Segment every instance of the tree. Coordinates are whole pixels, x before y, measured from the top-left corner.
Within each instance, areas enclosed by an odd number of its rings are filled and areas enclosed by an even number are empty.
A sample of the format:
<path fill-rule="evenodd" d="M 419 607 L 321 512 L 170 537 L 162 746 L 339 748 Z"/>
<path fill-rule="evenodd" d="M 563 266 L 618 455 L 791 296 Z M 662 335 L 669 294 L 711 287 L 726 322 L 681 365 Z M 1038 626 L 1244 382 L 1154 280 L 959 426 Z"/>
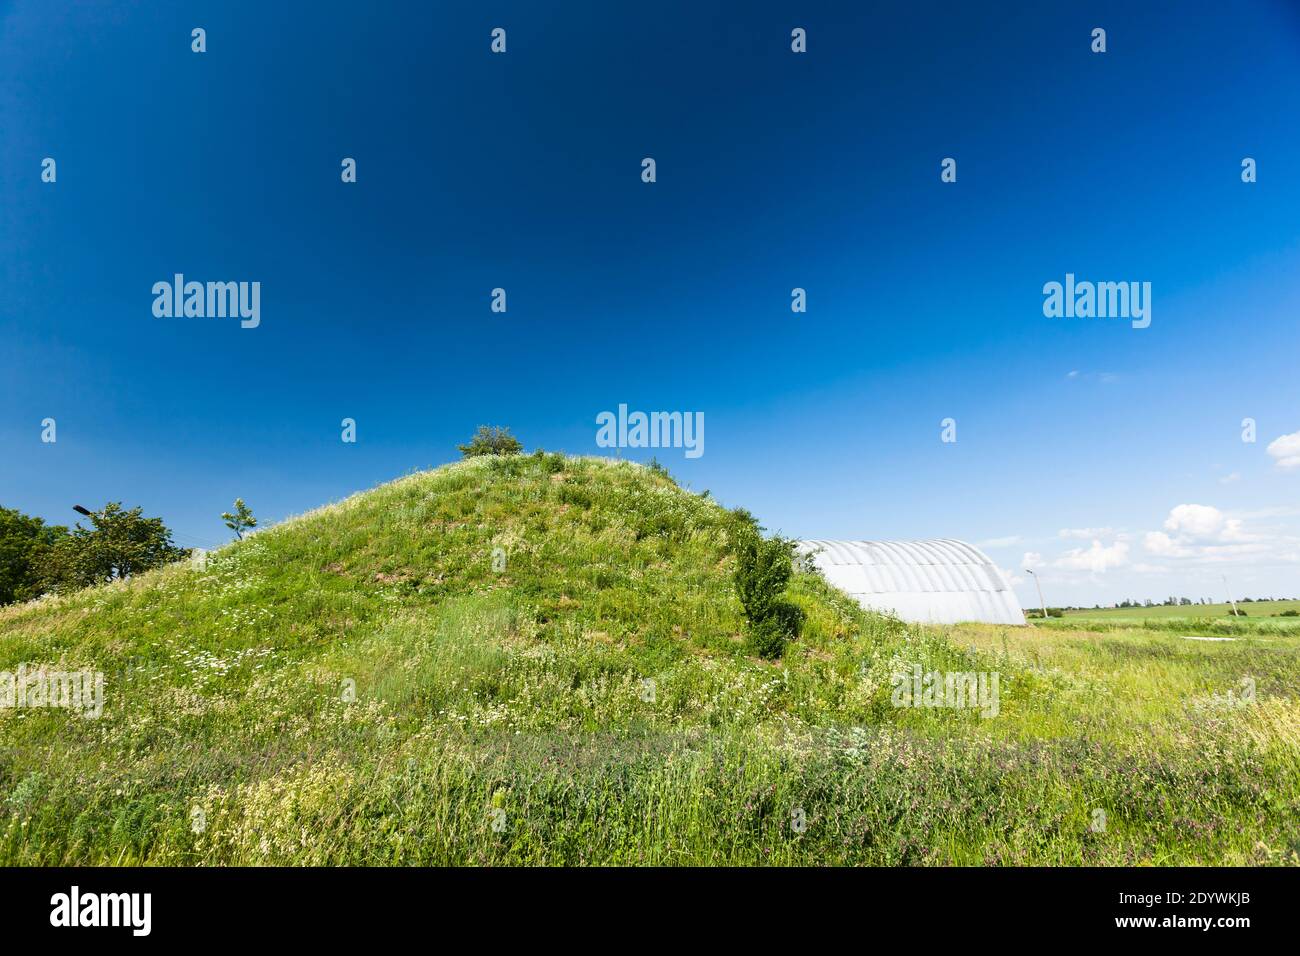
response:
<path fill-rule="evenodd" d="M 41 583 L 47 590 L 62 591 L 100 584 L 128 577 L 188 557 L 190 550 L 175 546 L 161 518 L 144 518 L 141 506 L 125 511 L 119 502 L 109 502 L 101 511 L 90 514 L 91 529 L 77 524 L 69 535 L 58 540 L 43 557 L 40 568 Z"/>
<path fill-rule="evenodd" d="M 241 498 L 237 498 L 234 503 L 235 512 L 232 514 L 228 512 L 220 515 L 227 527 L 235 533 L 238 540 L 242 540 L 242 533 L 253 528 L 257 525 L 257 520 Z"/>
<path fill-rule="evenodd" d="M 0 605 L 32 599 L 43 593 L 40 568 L 49 551 L 61 537 L 67 537 L 67 528 L 62 526 L 47 526 L 41 518 L 24 515 L 17 510 L 0 507 Z"/>
<path fill-rule="evenodd" d="M 523 450 L 522 444 L 514 437 L 509 434 L 509 428 L 480 425 L 469 444 L 457 446 L 464 458 L 468 458 L 485 455 L 517 455 Z"/>

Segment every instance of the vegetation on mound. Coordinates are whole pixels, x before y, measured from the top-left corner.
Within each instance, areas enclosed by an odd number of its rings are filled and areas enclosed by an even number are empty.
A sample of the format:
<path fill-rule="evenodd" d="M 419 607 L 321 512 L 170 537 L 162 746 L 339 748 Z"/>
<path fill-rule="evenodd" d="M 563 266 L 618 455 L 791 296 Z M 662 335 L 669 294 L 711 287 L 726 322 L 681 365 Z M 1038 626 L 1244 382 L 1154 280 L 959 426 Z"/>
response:
<path fill-rule="evenodd" d="M 0 864 L 243 863 L 560 863 L 1287 862 L 1300 808 L 1290 704 L 1273 699 L 1250 711 L 1219 709 L 1156 740 L 1137 711 L 1090 738 L 1068 708 L 1103 716 L 1105 678 L 1079 680 L 1016 655 L 868 613 L 813 574 L 793 573 L 780 599 L 798 608 L 803 625 L 775 663 L 754 654 L 736 584 L 735 516 L 708 498 L 679 489 L 660 468 L 544 454 L 481 456 L 397 481 L 249 536 L 211 555 L 203 568 L 184 563 L 104 587 L 0 610 L 0 670 L 26 664 L 106 672 L 107 706 L 98 721 L 51 709 L 0 714 Z M 1001 717 L 984 721 L 973 711 L 892 707 L 891 675 L 914 664 L 943 671 L 1000 671 Z M 1110 815 L 1106 831 L 1090 829 L 1096 808 Z"/>

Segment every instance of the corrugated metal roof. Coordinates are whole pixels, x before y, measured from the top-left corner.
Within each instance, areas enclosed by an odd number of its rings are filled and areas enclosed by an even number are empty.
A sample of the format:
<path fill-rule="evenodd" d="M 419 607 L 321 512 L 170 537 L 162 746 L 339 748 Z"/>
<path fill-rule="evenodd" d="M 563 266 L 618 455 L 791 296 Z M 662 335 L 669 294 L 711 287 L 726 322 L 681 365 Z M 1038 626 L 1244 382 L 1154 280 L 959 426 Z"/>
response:
<path fill-rule="evenodd" d="M 813 560 L 829 582 L 857 599 L 865 607 L 890 612 L 905 621 L 920 623 L 953 623 L 968 621 L 1021 625 L 1026 623 L 1020 604 L 999 569 L 985 554 L 967 543 L 949 538 L 917 541 L 839 541 L 811 540 L 799 542 L 800 552 L 814 554 Z"/>

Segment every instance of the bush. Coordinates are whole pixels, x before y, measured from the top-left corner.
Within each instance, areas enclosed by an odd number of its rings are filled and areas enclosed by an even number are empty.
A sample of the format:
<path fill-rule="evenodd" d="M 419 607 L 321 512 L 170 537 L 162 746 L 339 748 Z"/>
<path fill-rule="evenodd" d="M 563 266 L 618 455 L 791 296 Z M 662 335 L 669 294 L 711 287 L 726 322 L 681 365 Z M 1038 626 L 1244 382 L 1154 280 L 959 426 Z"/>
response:
<path fill-rule="evenodd" d="M 480 425 L 469 443 L 457 446 L 464 458 L 488 455 L 519 455 L 524 447 L 519 440 L 509 434 L 509 429 L 497 426 L 484 426 Z"/>
<path fill-rule="evenodd" d="M 658 461 L 657 457 L 652 457 L 646 466 L 653 474 L 667 479 L 675 484 L 676 482 L 666 467 Z"/>
<path fill-rule="evenodd" d="M 776 658 L 781 655 L 787 642 L 799 636 L 804 618 L 803 610 L 782 597 L 793 571 L 794 542 L 779 536 L 764 539 L 754 517 L 741 508 L 733 513 L 732 548 L 738 561 L 733 581 L 748 623 L 751 648 L 765 658 Z"/>
<path fill-rule="evenodd" d="M 1300 611 L 1293 609 L 1289 609 L 1283 612 L 1278 616 L 1285 617 L 1295 617 L 1300 616 Z"/>
<path fill-rule="evenodd" d="M 783 653 L 789 637 L 781 628 L 779 623 L 773 617 L 755 622 L 751 622 L 749 630 L 749 645 L 754 652 L 767 659 L 778 659 Z"/>
<path fill-rule="evenodd" d="M 751 622 L 749 638 L 751 648 L 761 656 L 771 659 L 780 658 L 788 642 L 798 637 L 806 617 L 802 608 L 790 601 L 782 599 L 778 599 L 772 602 L 768 616 Z"/>
<path fill-rule="evenodd" d="M 544 474 L 556 474 L 565 471 L 565 460 L 564 455 L 557 453 L 548 453 L 540 448 L 534 451 L 532 458 L 540 467 Z"/>
<path fill-rule="evenodd" d="M 1024 611 L 1026 618 L 1043 619 L 1043 613 L 1040 608 L 1032 608 Z M 1047 616 L 1050 618 L 1064 618 L 1064 610 L 1060 608 L 1047 608 Z"/>

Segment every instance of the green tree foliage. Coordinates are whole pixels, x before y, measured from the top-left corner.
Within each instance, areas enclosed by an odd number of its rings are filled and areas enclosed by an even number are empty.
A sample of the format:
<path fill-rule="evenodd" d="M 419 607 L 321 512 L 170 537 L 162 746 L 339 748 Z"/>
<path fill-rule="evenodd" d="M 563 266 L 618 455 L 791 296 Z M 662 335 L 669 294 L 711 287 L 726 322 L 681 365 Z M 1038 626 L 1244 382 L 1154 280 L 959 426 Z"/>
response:
<path fill-rule="evenodd" d="M 738 561 L 733 581 L 749 625 L 751 647 L 760 655 L 769 658 L 780 657 L 788 641 L 798 636 L 804 620 L 803 611 L 783 596 L 793 572 L 795 542 L 778 536 L 764 538 L 756 519 L 744 509 L 733 510 L 732 547 Z"/>
<path fill-rule="evenodd" d="M 134 575 L 187 557 L 190 551 L 173 545 L 170 532 L 159 518 L 145 518 L 140 507 L 125 511 L 120 503 L 110 502 L 100 511 L 90 515 L 91 527 L 86 529 L 79 522 L 69 535 L 60 539 L 49 549 L 41 563 L 41 583 L 47 590 L 63 591 L 100 584 Z"/>
<path fill-rule="evenodd" d="M 483 455 L 516 455 L 522 453 L 523 447 L 517 438 L 510 435 L 508 428 L 480 425 L 469 443 L 457 446 L 465 459 Z"/>
<path fill-rule="evenodd" d="M 68 533 L 64 526 L 46 526 L 42 519 L 25 515 L 16 510 L 0 507 L 0 605 L 34 598 L 43 593 L 40 568 L 50 550 L 61 537 L 66 537 Z"/>
<path fill-rule="evenodd" d="M 236 534 L 237 539 L 242 540 L 243 533 L 255 527 L 258 523 L 256 518 L 246 505 L 242 498 L 237 498 L 234 503 L 234 513 L 222 513 L 221 517 L 227 527 Z"/>

